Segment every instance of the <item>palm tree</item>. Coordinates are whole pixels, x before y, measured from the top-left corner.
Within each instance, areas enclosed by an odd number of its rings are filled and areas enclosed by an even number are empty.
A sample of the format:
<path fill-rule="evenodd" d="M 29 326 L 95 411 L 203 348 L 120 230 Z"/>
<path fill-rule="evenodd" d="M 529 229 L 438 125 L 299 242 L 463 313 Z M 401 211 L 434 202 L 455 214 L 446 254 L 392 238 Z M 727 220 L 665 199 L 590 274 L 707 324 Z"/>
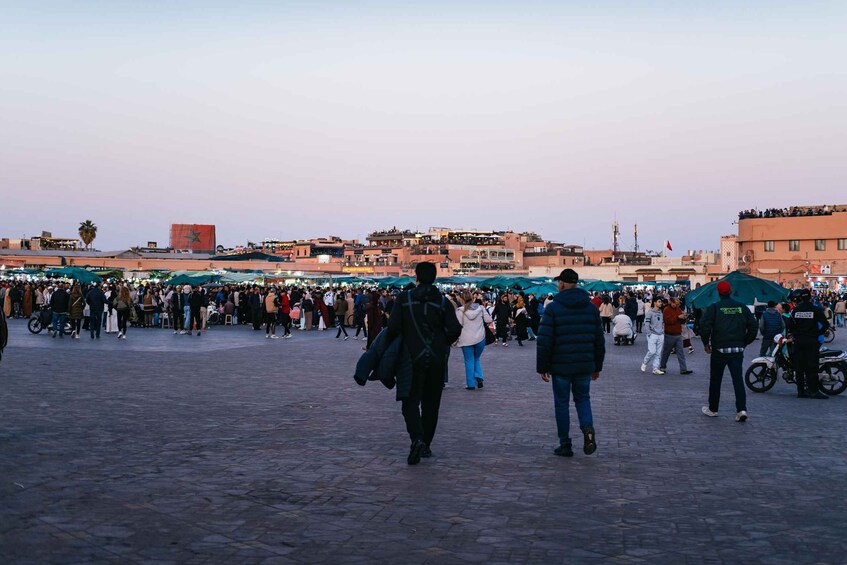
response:
<path fill-rule="evenodd" d="M 90 220 L 86 220 L 80 224 L 79 230 L 79 234 L 86 247 L 90 249 L 91 244 L 96 237 L 98 227 Z"/>

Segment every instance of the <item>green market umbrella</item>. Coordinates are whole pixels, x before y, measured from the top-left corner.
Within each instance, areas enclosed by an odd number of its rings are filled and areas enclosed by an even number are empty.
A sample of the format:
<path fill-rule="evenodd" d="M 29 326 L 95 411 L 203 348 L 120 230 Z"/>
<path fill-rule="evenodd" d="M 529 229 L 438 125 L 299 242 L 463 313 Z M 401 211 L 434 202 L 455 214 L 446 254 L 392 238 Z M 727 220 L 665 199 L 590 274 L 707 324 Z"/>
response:
<path fill-rule="evenodd" d="M 756 303 L 766 303 L 771 300 L 778 302 L 782 301 L 789 295 L 790 290 L 770 281 L 742 273 L 738 271 L 733 271 L 721 279 L 707 284 L 691 292 L 685 296 L 685 302 L 688 307 L 705 308 L 714 303 L 719 301 L 719 296 L 717 292 L 717 284 L 722 281 L 729 282 L 732 290 L 731 297 L 746 305 L 752 305 Z"/>
<path fill-rule="evenodd" d="M 619 284 L 603 281 L 596 281 L 585 284 L 582 289 L 588 292 L 611 292 L 616 291 L 621 289 L 621 286 Z"/>
<path fill-rule="evenodd" d="M 77 267 L 62 267 L 44 271 L 46 276 L 71 279 L 83 284 L 89 284 L 97 282 L 102 282 L 102 279 L 94 273 L 85 269 Z"/>

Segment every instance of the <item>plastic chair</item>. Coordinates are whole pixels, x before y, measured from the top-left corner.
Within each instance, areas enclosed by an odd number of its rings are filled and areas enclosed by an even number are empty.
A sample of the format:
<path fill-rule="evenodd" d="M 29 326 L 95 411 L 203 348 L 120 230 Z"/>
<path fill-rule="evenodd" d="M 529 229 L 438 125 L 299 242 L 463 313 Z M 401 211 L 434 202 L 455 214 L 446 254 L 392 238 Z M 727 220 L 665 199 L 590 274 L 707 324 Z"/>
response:
<path fill-rule="evenodd" d="M 224 325 L 233 325 L 233 318 L 231 314 L 227 314 L 225 317 L 225 320 Z"/>
<path fill-rule="evenodd" d="M 165 312 L 160 314 L 161 324 L 161 328 L 173 328 L 173 322 L 169 314 Z"/>

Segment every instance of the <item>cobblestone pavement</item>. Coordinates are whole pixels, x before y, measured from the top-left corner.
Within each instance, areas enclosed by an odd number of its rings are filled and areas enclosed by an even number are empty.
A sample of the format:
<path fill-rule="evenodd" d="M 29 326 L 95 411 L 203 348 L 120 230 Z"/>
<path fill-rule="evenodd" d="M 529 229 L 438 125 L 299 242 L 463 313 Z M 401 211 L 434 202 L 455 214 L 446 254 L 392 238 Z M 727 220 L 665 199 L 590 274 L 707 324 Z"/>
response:
<path fill-rule="evenodd" d="M 732 389 L 727 377 L 720 417 L 711 419 L 699 413 L 707 392 L 707 357 L 700 348 L 688 358 L 695 374 L 681 377 L 674 357 L 665 376 L 640 373 L 638 366 L 647 344 L 608 348 L 606 369 L 591 389 L 599 447 L 595 456 L 583 456 L 579 437 L 572 460 L 551 455 L 556 439 L 551 390 L 534 372 L 534 345 L 487 348 L 483 358 L 487 379 L 483 391 L 464 391 L 460 354 L 454 350 L 433 457 L 414 467 L 406 464 L 408 444 L 398 402 L 378 382 L 361 389 L 351 377 L 362 342 L 334 340 L 334 332 L 297 332 L 291 340 L 268 340 L 247 328 L 214 328 L 201 337 L 175 336 L 168 330 L 131 330 L 127 340 L 56 339 L 28 334 L 22 321 L 11 321 L 10 345 L 0 364 L 0 558 L 4 563 L 89 562 L 151 563 L 424 562 L 592 562 L 700 563 L 704 562 L 845 563 L 847 395 L 823 401 L 796 399 L 793 386 L 782 382 L 766 394 L 749 395 L 749 422 L 736 424 Z"/>

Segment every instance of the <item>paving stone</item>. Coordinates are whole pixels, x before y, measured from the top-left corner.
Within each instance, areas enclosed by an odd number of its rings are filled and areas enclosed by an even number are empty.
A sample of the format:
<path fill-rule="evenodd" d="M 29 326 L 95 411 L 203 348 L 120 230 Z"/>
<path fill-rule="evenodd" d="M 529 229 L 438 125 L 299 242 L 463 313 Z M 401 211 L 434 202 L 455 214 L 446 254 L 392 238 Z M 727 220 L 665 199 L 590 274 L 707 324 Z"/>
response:
<path fill-rule="evenodd" d="M 482 358 L 487 387 L 472 393 L 464 390 L 460 352 L 453 351 L 433 458 L 406 466 L 408 444 L 398 402 L 377 382 L 361 388 L 352 381 L 352 368 L 361 352 L 361 342 L 335 340 L 331 332 L 297 332 L 292 340 L 269 340 L 245 327 L 214 328 L 200 338 L 173 335 L 170 331 L 131 329 L 127 340 L 56 340 L 28 333 L 21 321 L 10 321 L 11 336 L 0 369 L 0 558 L 5 563 L 79 562 L 184 563 L 411 562 L 416 563 L 513 562 L 710 563 L 735 562 L 842 563 L 847 547 L 842 531 L 847 515 L 840 493 L 847 492 L 847 395 L 822 402 L 795 399 L 793 386 L 781 382 L 766 394 L 748 393 L 749 422 L 734 423 L 732 387 L 726 376 L 719 418 L 704 418 L 699 411 L 708 393 L 708 358 L 699 346 L 688 362 L 695 375 L 679 376 L 672 358 L 668 375 L 656 376 L 637 370 L 646 346 L 608 347 L 606 369 L 591 391 L 599 451 L 584 457 L 574 412 L 574 458 L 553 457 L 556 436 L 551 389 L 534 372 L 534 346 L 487 349 Z"/>

